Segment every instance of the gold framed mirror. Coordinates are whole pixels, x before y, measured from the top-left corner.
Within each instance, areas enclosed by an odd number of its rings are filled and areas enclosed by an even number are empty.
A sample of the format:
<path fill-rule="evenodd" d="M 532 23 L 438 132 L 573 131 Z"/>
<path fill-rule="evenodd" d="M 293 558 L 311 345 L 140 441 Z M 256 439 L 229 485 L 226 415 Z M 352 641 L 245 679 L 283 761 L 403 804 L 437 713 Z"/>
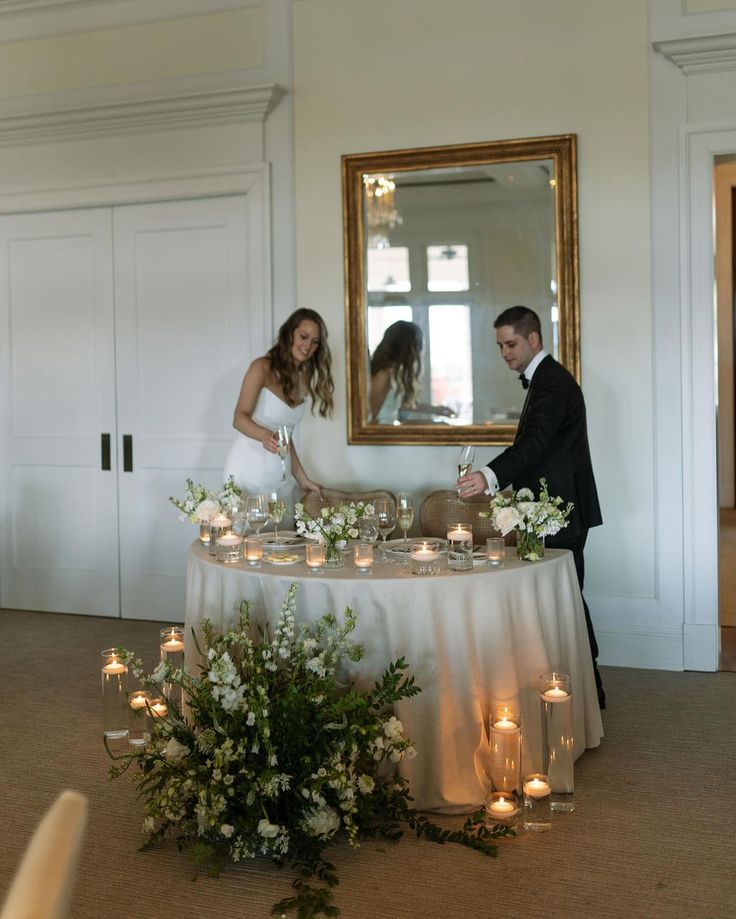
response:
<path fill-rule="evenodd" d="M 576 135 L 567 135 L 346 155 L 342 157 L 349 444 L 503 444 L 512 443 L 525 393 L 499 356 L 492 321 L 506 308 L 520 303 L 535 310 L 541 318 L 544 347 L 579 379 L 579 330 Z"/>

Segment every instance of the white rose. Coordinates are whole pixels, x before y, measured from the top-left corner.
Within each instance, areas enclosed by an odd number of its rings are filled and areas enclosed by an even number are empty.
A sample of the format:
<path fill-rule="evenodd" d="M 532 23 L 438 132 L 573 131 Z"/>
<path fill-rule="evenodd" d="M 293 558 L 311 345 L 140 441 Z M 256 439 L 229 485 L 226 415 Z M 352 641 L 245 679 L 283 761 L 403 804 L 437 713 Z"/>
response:
<path fill-rule="evenodd" d="M 339 816 L 335 810 L 326 804 L 323 808 L 311 808 L 305 812 L 303 820 L 303 826 L 309 835 L 321 838 L 327 838 L 336 832 L 339 828 L 340 824 L 340 820 Z"/>
<path fill-rule="evenodd" d="M 534 512 L 536 506 L 535 502 L 531 501 L 524 501 L 517 503 L 517 509 L 520 514 L 526 517 L 527 516 Z"/>
<path fill-rule="evenodd" d="M 496 510 L 493 517 L 493 523 L 496 528 L 500 530 L 503 536 L 507 535 L 511 531 L 519 525 L 521 518 L 516 508 L 512 507 L 504 507 Z"/>
<path fill-rule="evenodd" d="M 404 752 L 405 760 L 413 760 L 417 756 L 417 752 L 415 748 L 411 745 L 406 748 Z"/>
<path fill-rule="evenodd" d="M 358 788 L 361 793 L 366 794 L 370 794 L 374 790 L 375 784 L 374 780 L 369 775 L 361 775 L 358 780 Z"/>
<path fill-rule="evenodd" d="M 385 735 L 391 740 L 401 739 L 403 735 L 403 724 L 394 716 L 392 716 L 388 721 L 384 723 L 383 728 Z"/>
<path fill-rule="evenodd" d="M 257 830 L 260 835 L 265 838 L 275 838 L 280 831 L 280 826 L 271 823 L 265 818 L 259 821 Z"/>
<path fill-rule="evenodd" d="M 222 824 L 220 828 L 220 833 L 227 838 L 231 837 L 234 831 L 234 826 L 227 824 Z"/>
<path fill-rule="evenodd" d="M 220 512 L 220 504 L 213 500 L 207 499 L 198 504 L 194 511 L 194 515 L 197 520 L 203 523 L 209 523 L 212 518 L 213 517 Z"/>
<path fill-rule="evenodd" d="M 525 501 L 533 501 L 534 495 L 532 491 L 528 488 L 520 488 L 516 494 L 516 498 L 518 502 Z"/>

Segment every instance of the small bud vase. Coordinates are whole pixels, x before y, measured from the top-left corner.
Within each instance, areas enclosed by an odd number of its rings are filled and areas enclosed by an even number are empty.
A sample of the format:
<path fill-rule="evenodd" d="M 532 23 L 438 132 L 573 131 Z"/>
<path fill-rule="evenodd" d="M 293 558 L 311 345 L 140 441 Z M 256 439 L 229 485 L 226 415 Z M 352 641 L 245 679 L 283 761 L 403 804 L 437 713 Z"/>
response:
<path fill-rule="evenodd" d="M 327 543 L 325 545 L 325 558 L 324 567 L 327 569 L 338 569 L 344 567 L 344 555 L 341 547 L 338 545 Z"/>
<path fill-rule="evenodd" d="M 544 537 L 539 536 L 527 531 L 516 530 L 516 551 L 517 557 L 523 560 L 535 561 L 543 558 L 545 554 Z"/>

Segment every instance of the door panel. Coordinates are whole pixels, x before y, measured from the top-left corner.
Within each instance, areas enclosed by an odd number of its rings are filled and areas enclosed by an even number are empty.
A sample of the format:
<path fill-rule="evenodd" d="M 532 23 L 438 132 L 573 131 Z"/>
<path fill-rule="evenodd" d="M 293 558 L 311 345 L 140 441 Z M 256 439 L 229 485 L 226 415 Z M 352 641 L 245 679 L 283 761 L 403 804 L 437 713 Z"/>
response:
<path fill-rule="evenodd" d="M 117 488 L 114 472 L 101 469 L 101 432 L 115 432 L 111 219 L 109 208 L 0 218 L 0 276 L 7 280 L 0 287 L 0 362 L 3 385 L 2 419 L 3 447 L 0 486 L 0 601 L 4 607 L 119 616 Z M 111 465 L 117 460 L 112 442 Z"/>
<path fill-rule="evenodd" d="M 116 208 L 114 212 L 115 296 L 119 439 L 126 433 L 133 437 L 133 472 L 119 471 L 121 561 L 121 605 L 123 617 L 183 620 L 187 550 L 195 535 L 194 528 L 180 522 L 167 497 L 182 494 L 186 476 L 212 487 L 220 487 L 223 461 L 232 437 L 232 414 L 242 375 L 250 359 L 268 347 L 260 305 L 251 302 L 247 280 L 252 267 L 248 265 L 247 198 L 239 196 Z"/>

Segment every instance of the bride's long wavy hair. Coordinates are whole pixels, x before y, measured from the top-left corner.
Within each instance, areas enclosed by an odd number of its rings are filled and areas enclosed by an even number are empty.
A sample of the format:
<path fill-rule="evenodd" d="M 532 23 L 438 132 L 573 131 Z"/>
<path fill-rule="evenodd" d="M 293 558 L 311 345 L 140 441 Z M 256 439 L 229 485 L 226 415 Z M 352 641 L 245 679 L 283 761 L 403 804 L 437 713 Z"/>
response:
<path fill-rule="evenodd" d="M 419 387 L 419 380 L 422 370 L 422 357 L 423 335 L 420 327 L 411 321 L 398 320 L 387 328 L 380 343 L 376 348 L 371 359 L 370 370 L 372 376 L 381 370 L 388 368 L 391 372 L 392 381 L 395 385 L 400 406 L 411 409 L 416 403 Z"/>
<path fill-rule="evenodd" d="M 323 417 L 332 416 L 334 387 L 331 371 L 331 355 L 327 340 L 327 330 L 323 319 L 316 311 L 306 308 L 300 308 L 290 315 L 279 330 L 276 342 L 267 353 L 271 369 L 283 390 L 285 401 L 293 407 L 298 402 L 300 377 L 312 402 L 312 412 L 319 401 L 319 415 Z M 313 321 L 320 329 L 320 342 L 315 352 L 305 364 L 299 365 L 295 362 L 292 353 L 295 329 L 305 320 Z"/>

